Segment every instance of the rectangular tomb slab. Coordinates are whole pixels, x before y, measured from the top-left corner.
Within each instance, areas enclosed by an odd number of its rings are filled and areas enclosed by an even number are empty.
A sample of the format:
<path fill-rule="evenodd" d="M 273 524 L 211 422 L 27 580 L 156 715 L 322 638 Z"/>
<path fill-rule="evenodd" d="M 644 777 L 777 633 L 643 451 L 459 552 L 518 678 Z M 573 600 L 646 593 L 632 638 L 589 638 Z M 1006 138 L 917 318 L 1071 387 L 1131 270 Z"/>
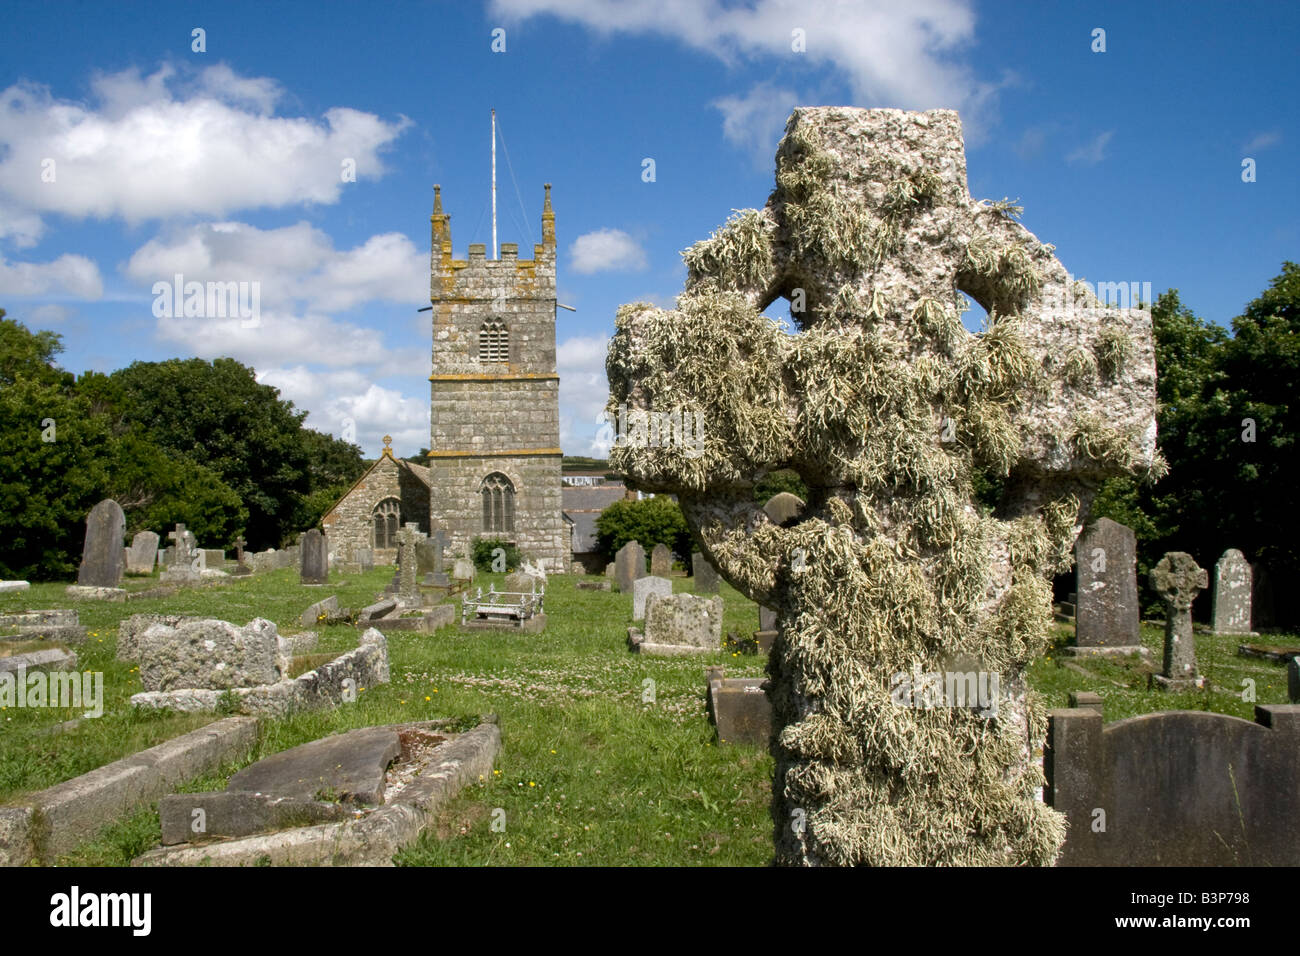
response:
<path fill-rule="evenodd" d="M 271 756 L 237 773 L 229 779 L 228 789 L 310 800 L 320 799 L 323 794 L 331 800 L 373 806 L 383 802 L 387 766 L 402 753 L 399 734 L 391 728 L 378 727 L 356 730 L 319 739 Z"/>
<path fill-rule="evenodd" d="M 350 818 L 355 808 L 344 804 L 246 791 L 223 791 L 167 795 L 159 802 L 159 811 L 163 845 L 172 845 L 211 838 L 238 837 L 294 826 L 303 826 Z"/>

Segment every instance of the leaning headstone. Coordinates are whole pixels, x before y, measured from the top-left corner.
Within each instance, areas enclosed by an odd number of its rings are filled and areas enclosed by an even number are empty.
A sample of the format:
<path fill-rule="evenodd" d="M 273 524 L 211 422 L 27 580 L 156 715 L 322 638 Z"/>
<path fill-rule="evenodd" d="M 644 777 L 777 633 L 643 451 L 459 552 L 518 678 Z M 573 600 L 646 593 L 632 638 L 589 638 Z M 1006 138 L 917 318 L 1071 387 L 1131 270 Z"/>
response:
<path fill-rule="evenodd" d="M 314 627 L 319 625 L 330 616 L 331 612 L 337 612 L 339 608 L 338 598 L 335 594 L 311 605 L 305 609 L 300 617 L 300 623 L 302 627 Z"/>
<path fill-rule="evenodd" d="M 328 582 L 328 546 L 326 537 L 318 528 L 313 528 L 304 534 L 301 547 L 302 559 L 300 574 L 300 582 L 304 585 L 322 585 Z"/>
<path fill-rule="evenodd" d="M 617 553 L 615 562 L 616 568 L 615 577 L 618 590 L 624 593 L 631 593 L 633 581 L 646 576 L 646 566 L 644 550 L 638 542 L 634 540 L 624 545 Z"/>
<path fill-rule="evenodd" d="M 1212 595 L 1212 620 L 1214 633 L 1222 634 L 1252 634 L 1251 602 L 1252 580 L 1251 567 L 1240 550 L 1228 548 L 1216 564 L 1214 575 L 1214 589 Z"/>
<path fill-rule="evenodd" d="M 633 620 L 644 620 L 647 601 L 652 594 L 662 597 L 672 596 L 672 582 L 668 578 L 653 576 L 649 576 L 635 580 L 632 585 L 633 603 Z"/>
<path fill-rule="evenodd" d="M 139 575 L 147 575 L 152 573 L 155 567 L 160 539 L 158 533 L 148 530 L 138 532 L 133 536 L 131 545 L 128 550 L 126 570 L 128 574 Z"/>
<path fill-rule="evenodd" d="M 1123 525 L 1104 517 L 1090 524 L 1077 541 L 1075 551 L 1077 581 L 1076 648 L 1096 649 L 1084 653 L 1130 653 L 1140 647 L 1140 617 L 1136 573 L 1136 540 L 1134 531 Z"/>
<path fill-rule="evenodd" d="M 672 552 L 665 544 L 659 543 L 654 546 L 651 553 L 650 573 L 655 576 L 666 578 L 670 576 L 672 565 Z"/>
<path fill-rule="evenodd" d="M 139 676 L 145 691 L 167 691 L 183 689 L 228 689 L 272 684 L 286 676 L 289 665 L 289 644 L 277 635 L 275 623 L 257 618 L 242 628 L 221 620 L 202 619 L 183 622 L 173 628 L 160 623 L 149 627 L 138 639 Z"/>
<path fill-rule="evenodd" d="M 123 543 L 125 532 L 125 515 L 116 501 L 105 499 L 97 504 L 89 513 L 86 519 L 86 530 L 81 564 L 78 573 L 77 584 L 84 587 L 117 588 L 126 570 Z"/>
<path fill-rule="evenodd" d="M 1203 686 L 1203 680 L 1198 676 L 1191 613 L 1191 606 L 1198 592 L 1208 586 L 1208 573 L 1198 566 L 1189 554 L 1182 552 L 1172 552 L 1165 555 L 1150 573 L 1150 586 L 1166 604 L 1166 625 L 1162 674 L 1152 675 L 1152 684 L 1170 690 L 1184 689 Z"/>
<path fill-rule="evenodd" d="M 686 252 L 686 287 L 672 311 L 643 303 L 621 307 L 606 364 L 612 401 L 643 417 L 668 395 L 679 406 L 707 410 L 707 442 L 696 460 L 641 441 L 611 448 L 609 467 L 656 494 L 677 495 L 688 526 L 728 581 L 752 601 L 779 609 L 783 623 L 772 670 L 775 862 L 782 865 L 1051 865 L 1064 836 L 1064 820 L 1037 797 L 1035 751 L 1046 730 L 1045 709 L 1026 685 L 1025 670 L 1051 648 L 1049 581 L 1066 568 L 1081 509 L 1086 514 L 1098 483 L 1110 475 L 1160 473 L 1155 444 L 1156 371 L 1149 311 L 1106 307 L 1083 288 L 1005 204 L 981 204 L 969 195 L 960 119 L 954 111 L 808 107 L 794 110 L 777 154 L 776 185 L 762 209 L 750 209 Z M 965 709 L 900 708 L 885 689 L 896 672 L 939 672 L 956 647 L 1001 676 L 996 722 Z M 789 462 L 820 499 L 797 519 L 778 526 L 751 498 L 773 462 Z M 809 297 L 793 344 L 761 314 L 774 289 L 787 288 L 793 275 Z M 979 510 L 970 475 L 988 464 L 1014 476 L 994 514 Z M 954 288 L 978 298 L 992 316 L 985 334 L 965 333 Z"/>
<path fill-rule="evenodd" d="M 719 577 L 717 571 L 701 552 L 693 552 L 692 557 L 692 574 L 694 581 L 694 591 L 698 594 L 717 594 L 719 590 Z"/>

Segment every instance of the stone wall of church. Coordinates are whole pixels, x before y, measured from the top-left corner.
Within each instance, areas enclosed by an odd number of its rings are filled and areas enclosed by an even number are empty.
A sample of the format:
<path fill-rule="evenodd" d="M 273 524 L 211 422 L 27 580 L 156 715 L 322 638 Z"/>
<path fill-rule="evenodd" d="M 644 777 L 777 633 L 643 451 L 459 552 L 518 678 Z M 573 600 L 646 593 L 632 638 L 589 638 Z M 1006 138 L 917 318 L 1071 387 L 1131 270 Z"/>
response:
<path fill-rule="evenodd" d="M 429 529 L 429 490 L 421 481 L 390 458 L 384 457 L 322 520 L 330 551 L 341 561 L 353 561 L 358 548 L 374 548 L 374 530 L 373 513 L 376 506 L 386 498 L 398 498 L 400 502 L 400 527 L 409 522 L 416 522 L 426 534 Z M 395 563 L 396 548 L 375 551 L 375 563 Z"/>
<path fill-rule="evenodd" d="M 478 538 L 503 538 L 514 543 L 528 559 L 544 559 L 548 571 L 567 572 L 571 556 L 570 534 L 563 520 L 561 492 L 561 457 L 557 455 L 533 455 L 435 459 L 430 461 L 433 488 L 439 489 L 431 500 L 432 529 L 445 528 L 451 540 L 449 549 L 452 554 L 470 556 L 473 541 Z M 504 473 L 515 489 L 514 533 L 485 531 L 483 525 L 481 488 L 484 478 L 495 472 Z"/>

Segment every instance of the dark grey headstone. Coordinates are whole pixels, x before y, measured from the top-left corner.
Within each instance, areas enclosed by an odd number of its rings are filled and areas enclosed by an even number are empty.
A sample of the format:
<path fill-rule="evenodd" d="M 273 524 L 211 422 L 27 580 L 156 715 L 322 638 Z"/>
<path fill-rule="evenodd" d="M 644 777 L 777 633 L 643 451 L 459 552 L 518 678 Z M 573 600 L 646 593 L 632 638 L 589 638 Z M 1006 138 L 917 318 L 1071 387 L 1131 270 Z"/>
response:
<path fill-rule="evenodd" d="M 1140 644 L 1139 607 L 1136 574 L 1136 539 L 1132 529 L 1106 518 L 1100 518 L 1088 526 L 1078 540 L 1075 551 L 1077 575 L 1076 644 L 1081 647 L 1136 646 Z"/>
<path fill-rule="evenodd" d="M 167 846 L 221 837 L 241 837 L 267 831 L 286 829 L 350 818 L 356 813 L 354 806 L 294 797 L 282 797 L 261 793 L 238 791 L 168 794 L 158 802 L 163 845 Z"/>
<path fill-rule="evenodd" d="M 615 578 L 619 591 L 631 594 L 633 581 L 646 576 L 646 568 L 645 553 L 639 542 L 631 541 L 626 544 L 616 553 L 615 564 Z"/>
<path fill-rule="evenodd" d="M 301 549 L 301 560 L 300 582 L 305 585 L 318 585 L 328 583 L 328 548 L 326 536 L 318 529 L 313 528 L 303 535 Z"/>
<path fill-rule="evenodd" d="M 720 743 L 766 746 L 771 735 L 772 713 L 771 704 L 761 685 L 766 681 L 762 678 L 723 679 L 709 681 L 710 706 Z"/>
<path fill-rule="evenodd" d="M 1252 632 L 1251 598 L 1252 586 L 1251 568 L 1241 551 L 1229 548 L 1215 565 L 1214 588 L 1212 595 L 1212 622 L 1215 633 L 1226 634 L 1248 634 Z"/>
<path fill-rule="evenodd" d="M 82 560 L 79 569 L 77 583 L 82 586 L 115 588 L 119 586 L 126 569 L 125 552 L 123 542 L 125 534 L 125 515 L 118 503 L 109 498 L 97 503 L 86 518 L 86 529 Z"/>
<path fill-rule="evenodd" d="M 719 590 L 719 574 L 701 552 L 693 552 L 692 557 L 692 572 L 694 580 L 694 589 L 696 594 L 716 594 Z"/>
<path fill-rule="evenodd" d="M 1067 816 L 1066 838 L 1057 866 L 1300 866 L 1300 841 L 1294 837 L 1300 810 L 1300 705 L 1256 705 L 1254 724 L 1233 716 L 1188 710 L 1150 713 L 1105 725 L 1102 714 L 1091 708 L 1051 711 L 1044 758 L 1045 802 Z"/>

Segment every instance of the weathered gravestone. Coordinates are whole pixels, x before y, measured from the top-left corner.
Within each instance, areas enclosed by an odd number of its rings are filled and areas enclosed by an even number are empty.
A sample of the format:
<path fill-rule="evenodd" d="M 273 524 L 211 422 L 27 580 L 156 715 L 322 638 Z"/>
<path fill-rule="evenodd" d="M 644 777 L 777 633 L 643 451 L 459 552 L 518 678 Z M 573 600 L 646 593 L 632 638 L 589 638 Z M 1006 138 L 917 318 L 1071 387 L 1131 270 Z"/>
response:
<path fill-rule="evenodd" d="M 692 574 L 694 581 L 694 591 L 698 594 L 717 594 L 719 590 L 719 578 L 716 570 L 709 562 L 701 552 L 692 552 Z"/>
<path fill-rule="evenodd" d="M 475 575 L 475 567 L 473 562 L 466 558 L 457 558 L 453 565 L 453 569 L 452 576 L 455 580 L 463 582 L 473 582 Z"/>
<path fill-rule="evenodd" d="M 1252 634 L 1251 598 L 1252 586 L 1251 567 L 1240 550 L 1228 548 L 1216 564 L 1212 597 L 1212 620 L 1215 633 L 1226 634 Z"/>
<path fill-rule="evenodd" d="M 960 121 L 953 111 L 908 112 L 827 107 L 795 109 L 777 154 L 777 183 L 765 209 L 741 211 L 712 237 L 686 250 L 687 285 L 672 312 L 643 304 L 620 308 L 607 362 L 612 405 L 627 404 L 629 423 L 675 410 L 706 412 L 710 433 L 701 456 L 631 441 L 613 446 L 609 465 L 649 492 L 676 494 L 689 525 L 723 576 L 749 598 L 780 611 L 785 628 L 771 659 L 776 862 L 791 865 L 1051 864 L 1065 835 L 1062 817 L 1035 799 L 1041 777 L 1032 755 L 1046 722 L 1027 690 L 1022 670 L 1050 646 L 1050 577 L 1068 568 L 1078 517 L 1103 477 L 1161 470 L 1155 447 L 1155 369 L 1149 312 L 1108 308 L 1076 284 L 1048 247 L 1017 223 L 1011 205 L 975 203 L 967 190 Z M 901 708 L 890 697 L 891 674 L 938 671 L 953 647 L 963 647 L 1001 680 L 995 719 L 965 707 Z M 793 468 L 810 491 L 810 505 L 789 528 L 777 524 L 753 502 L 752 487 L 777 466 Z M 978 468 L 1009 477 L 996 515 L 977 509 L 970 476 Z M 991 319 L 978 336 L 964 330 L 957 290 L 979 302 Z M 780 297 L 789 298 L 798 333 L 780 330 L 762 311 Z"/>
<path fill-rule="evenodd" d="M 659 577 L 666 578 L 670 576 L 672 565 L 672 552 L 665 544 L 659 543 L 652 548 L 650 563 L 650 574 Z"/>
<path fill-rule="evenodd" d="M 767 745 L 771 734 L 771 705 L 764 690 L 765 678 L 725 678 L 721 667 L 711 670 L 707 680 L 708 703 L 720 743 L 733 744 Z"/>
<path fill-rule="evenodd" d="M 643 630 L 629 629 L 629 642 L 632 648 L 642 653 L 659 654 L 698 653 L 720 649 L 723 602 L 720 596 L 705 598 L 685 593 L 664 596 L 652 591 L 647 597 L 645 611 L 645 625 Z"/>
<path fill-rule="evenodd" d="M 133 536 L 131 545 L 127 553 L 127 573 L 131 574 L 146 575 L 151 574 L 155 567 L 160 538 L 156 532 L 146 530 L 138 532 Z"/>
<path fill-rule="evenodd" d="M 203 555 L 191 546 L 192 535 L 182 523 L 177 523 L 168 536 L 173 543 L 167 550 L 167 565 L 159 580 L 166 582 L 186 582 L 198 580 L 203 566 Z"/>
<path fill-rule="evenodd" d="M 440 587 L 449 587 L 451 583 L 445 568 L 445 553 L 450 540 L 445 530 L 440 527 L 431 538 L 421 541 L 417 547 L 417 552 L 421 554 L 421 573 L 427 572 L 431 576 L 427 578 L 426 583 Z"/>
<path fill-rule="evenodd" d="M 1191 606 L 1197 594 L 1208 585 L 1207 572 L 1198 566 L 1189 554 L 1182 552 L 1172 552 L 1166 554 L 1150 573 L 1150 586 L 1166 604 L 1166 623 L 1162 674 L 1151 675 L 1152 684 L 1172 690 L 1204 686 L 1197 672 L 1195 645 L 1191 613 Z"/>
<path fill-rule="evenodd" d="M 272 684 L 284 677 L 289 669 L 289 644 L 278 636 L 275 623 L 257 618 L 243 628 L 217 619 L 186 620 L 172 627 L 160 622 L 151 626 L 137 638 L 140 680 L 145 691 L 171 691 L 181 689 L 228 689 Z"/>
<path fill-rule="evenodd" d="M 1294 834 L 1300 810 L 1300 705 L 1255 705 L 1255 723 L 1234 716 L 1194 711 L 1158 712 L 1105 724 L 1101 712 L 1091 708 L 1051 710 L 1049 738 L 1044 753 L 1046 780 L 1044 799 L 1070 820 L 1059 866 L 1300 866 L 1300 842 Z"/>
<path fill-rule="evenodd" d="M 253 573 L 253 568 L 247 563 L 244 548 L 246 541 L 242 535 L 235 539 L 235 544 L 237 564 L 235 569 L 231 572 L 235 576 L 246 576 Z"/>
<path fill-rule="evenodd" d="M 399 568 L 398 595 L 402 603 L 408 607 L 420 605 L 417 574 L 418 565 L 417 546 L 417 535 L 415 530 L 408 525 L 403 527 L 399 533 L 399 545 L 398 558 Z"/>
<path fill-rule="evenodd" d="M 668 597 L 673 593 L 671 579 L 651 575 L 634 581 L 632 586 L 633 604 L 633 620 L 644 620 L 647 601 L 652 594 L 661 597 Z"/>
<path fill-rule="evenodd" d="M 87 517 L 82 559 L 78 573 L 77 584 L 84 587 L 118 588 L 126 569 L 123 541 L 125 534 L 125 515 L 117 502 L 111 499 L 105 499 L 92 508 Z"/>
<path fill-rule="evenodd" d="M 1103 517 L 1088 525 L 1076 544 L 1075 551 L 1077 585 L 1076 629 L 1076 647 L 1087 653 L 1129 653 L 1142 650 L 1140 636 L 1140 612 L 1136 573 L 1136 540 L 1134 532 L 1128 527 Z"/>
<path fill-rule="evenodd" d="M 617 552 L 615 558 L 615 580 L 618 590 L 624 593 L 631 593 L 633 582 L 638 579 L 646 576 L 646 566 L 644 550 L 638 542 L 630 541 Z"/>
<path fill-rule="evenodd" d="M 368 572 L 374 569 L 374 553 L 372 549 L 368 548 L 361 548 L 356 550 L 356 559 L 360 572 Z"/>
<path fill-rule="evenodd" d="M 503 586 L 504 592 L 527 593 L 532 593 L 544 587 L 544 581 L 524 571 L 520 570 L 507 574 Z"/>
<path fill-rule="evenodd" d="M 326 535 L 316 528 L 312 528 L 302 536 L 300 582 L 304 585 L 322 585 L 328 582 L 328 547 Z"/>

